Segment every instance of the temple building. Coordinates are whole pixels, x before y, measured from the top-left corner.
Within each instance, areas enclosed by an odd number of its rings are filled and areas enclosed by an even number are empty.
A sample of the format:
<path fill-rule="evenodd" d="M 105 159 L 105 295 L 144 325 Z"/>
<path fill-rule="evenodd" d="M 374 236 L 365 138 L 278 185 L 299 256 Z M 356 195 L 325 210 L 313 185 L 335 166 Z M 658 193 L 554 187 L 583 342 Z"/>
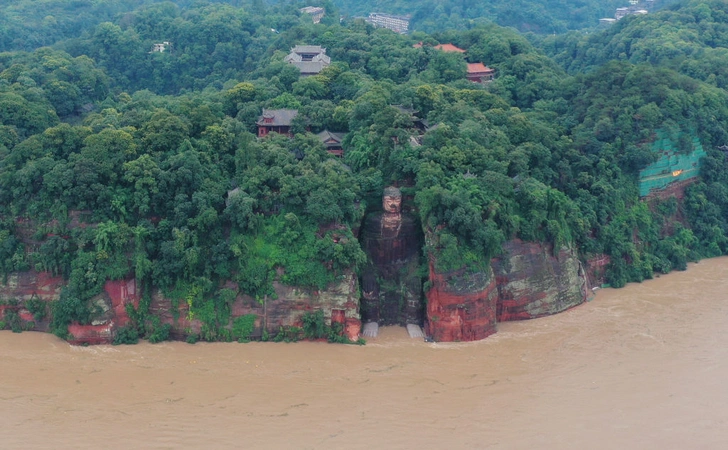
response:
<path fill-rule="evenodd" d="M 293 119 L 298 115 L 298 111 L 290 109 L 279 109 L 275 110 L 271 109 L 264 109 L 256 124 L 258 127 L 258 137 L 263 137 L 272 132 L 293 136 L 290 130 Z"/>
<path fill-rule="evenodd" d="M 629 15 L 644 15 L 649 13 L 649 10 L 653 9 L 654 5 L 654 0 L 629 0 L 630 6 L 616 8 L 614 18 L 603 18 L 599 20 L 600 25 L 609 25 L 614 23 Z"/>
<path fill-rule="evenodd" d="M 284 59 L 284 61 L 295 66 L 301 71 L 301 76 L 308 76 L 317 74 L 330 65 L 331 59 L 326 54 L 326 49 L 320 46 L 304 45 L 296 45 Z"/>
<path fill-rule="evenodd" d="M 619 20 L 626 16 L 631 15 L 641 15 L 648 14 L 648 11 L 642 8 L 633 5 L 628 7 L 621 7 L 616 9 L 614 19 Z"/>
<path fill-rule="evenodd" d="M 325 130 L 317 134 L 319 138 L 323 143 L 325 147 L 327 152 L 335 156 L 340 157 L 344 157 L 344 151 L 342 146 L 342 142 L 345 135 L 344 133 L 332 132 Z"/>
<path fill-rule="evenodd" d="M 485 83 L 489 82 L 493 80 L 495 75 L 495 69 L 488 67 L 481 63 L 467 63 L 467 71 L 466 78 L 472 82 L 481 83 Z"/>

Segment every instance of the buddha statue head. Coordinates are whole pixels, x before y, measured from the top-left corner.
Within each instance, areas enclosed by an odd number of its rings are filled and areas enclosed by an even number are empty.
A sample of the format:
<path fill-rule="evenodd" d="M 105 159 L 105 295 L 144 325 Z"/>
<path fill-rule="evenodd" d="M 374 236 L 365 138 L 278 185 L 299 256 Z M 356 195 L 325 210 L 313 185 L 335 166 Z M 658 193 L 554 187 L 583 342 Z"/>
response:
<path fill-rule="evenodd" d="M 383 209 L 385 213 L 390 214 L 399 214 L 401 211 L 401 192 L 398 188 L 390 186 L 384 189 L 383 198 Z"/>

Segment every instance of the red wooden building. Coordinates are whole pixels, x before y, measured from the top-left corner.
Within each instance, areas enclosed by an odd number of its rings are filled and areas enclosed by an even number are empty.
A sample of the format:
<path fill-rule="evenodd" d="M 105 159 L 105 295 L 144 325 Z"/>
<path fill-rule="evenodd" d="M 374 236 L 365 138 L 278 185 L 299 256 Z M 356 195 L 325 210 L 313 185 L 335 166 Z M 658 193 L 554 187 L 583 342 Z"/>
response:
<path fill-rule="evenodd" d="M 271 132 L 293 136 L 290 130 L 292 121 L 298 114 L 298 110 L 284 109 L 275 110 L 271 109 L 263 109 L 263 112 L 256 123 L 258 127 L 258 137 L 262 137 L 265 136 Z"/>
<path fill-rule="evenodd" d="M 342 146 L 342 142 L 345 135 L 344 133 L 331 132 L 327 130 L 325 130 L 317 134 L 319 138 L 323 143 L 328 153 L 338 157 L 343 157 L 344 151 Z"/>
<path fill-rule="evenodd" d="M 466 78 L 472 82 L 481 83 L 486 83 L 492 81 L 495 75 L 495 69 L 490 68 L 481 63 L 467 63 L 467 71 Z"/>

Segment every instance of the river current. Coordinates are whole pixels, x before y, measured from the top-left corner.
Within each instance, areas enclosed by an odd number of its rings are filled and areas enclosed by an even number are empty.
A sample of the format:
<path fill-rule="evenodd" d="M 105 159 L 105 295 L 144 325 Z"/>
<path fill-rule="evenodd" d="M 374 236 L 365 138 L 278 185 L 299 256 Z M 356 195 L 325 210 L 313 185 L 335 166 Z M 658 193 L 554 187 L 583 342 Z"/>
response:
<path fill-rule="evenodd" d="M 691 265 L 686 272 L 677 272 L 618 290 L 599 290 L 592 301 L 558 315 L 534 320 L 499 324 L 499 332 L 483 341 L 468 343 L 427 343 L 409 338 L 404 327 L 387 327 L 364 347 L 318 343 L 201 343 L 194 345 L 177 342 L 123 346 L 73 347 L 49 334 L 0 332 L 0 448 L 99 448 L 392 449 L 728 449 L 728 258 L 716 258 Z"/>

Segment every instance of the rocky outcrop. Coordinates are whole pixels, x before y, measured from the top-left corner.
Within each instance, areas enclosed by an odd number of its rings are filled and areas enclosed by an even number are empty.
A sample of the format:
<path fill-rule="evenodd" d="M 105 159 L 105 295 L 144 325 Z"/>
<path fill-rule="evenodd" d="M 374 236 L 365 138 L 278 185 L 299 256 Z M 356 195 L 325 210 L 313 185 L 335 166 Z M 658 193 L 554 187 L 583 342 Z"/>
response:
<path fill-rule="evenodd" d="M 0 320 L 5 318 L 6 312 L 11 311 L 16 312 L 21 322 L 21 329 L 49 332 L 50 310 L 48 303 L 59 299 L 61 290 L 65 283 L 64 279 L 46 272 L 27 271 L 8 275 L 6 283 L 0 284 L 0 297 L 4 304 L 0 305 Z M 86 325 L 74 323 L 69 325 L 69 342 L 73 344 L 107 344 L 112 342 L 115 330 L 127 324 L 129 319 L 125 306 L 130 303 L 136 308 L 139 301 L 134 278 L 125 280 L 109 280 L 105 283 L 103 292 L 89 301 L 98 312 L 93 323 Z M 33 300 L 39 300 L 45 303 L 42 314 L 33 314 L 29 309 L 29 303 Z"/>
<path fill-rule="evenodd" d="M 588 286 L 585 274 L 575 251 L 564 246 L 557 252 L 553 252 L 551 245 L 513 240 L 503 244 L 503 254 L 492 260 L 492 266 L 495 273 L 498 290 L 498 299 L 497 316 L 499 321 L 530 319 L 558 313 L 584 302 L 587 298 Z"/>
<path fill-rule="evenodd" d="M 119 280 L 106 280 L 103 292 L 91 299 L 91 303 L 98 312 L 91 324 L 87 325 L 72 323 L 68 328 L 69 333 L 68 340 L 71 344 L 81 345 L 109 344 L 113 342 L 116 330 L 127 325 L 130 320 L 127 311 L 127 305 L 131 305 L 135 308 L 139 307 L 140 298 L 134 278 Z"/>
<path fill-rule="evenodd" d="M 586 275 L 574 251 L 565 247 L 554 253 L 548 245 L 512 240 L 503 245 L 504 253 L 491 261 L 491 266 L 481 272 L 469 273 L 462 271 L 438 273 L 430 263 L 425 325 L 426 332 L 438 341 L 468 341 L 482 339 L 496 332 L 496 321 L 528 319 L 556 313 L 582 303 L 589 292 Z M 350 272 L 345 274 L 325 290 L 320 291 L 300 288 L 274 283 L 275 295 L 266 297 L 260 301 L 240 293 L 232 303 L 230 326 L 235 318 L 247 315 L 255 316 L 251 338 L 261 337 L 266 333 L 273 336 L 282 328 L 301 326 L 301 317 L 305 312 L 322 310 L 327 322 L 342 324 L 348 338 L 356 340 L 361 329 L 359 289 L 356 275 Z M 134 278 L 124 280 L 106 281 L 103 292 L 90 301 L 98 312 L 93 323 L 88 325 L 73 324 L 69 326 L 69 341 L 78 344 L 112 343 L 116 331 L 128 324 L 127 305 L 138 308 L 140 297 Z M 65 281 L 48 273 L 30 271 L 9 275 L 0 288 L 0 321 L 9 313 L 15 321 L 20 320 L 24 329 L 48 331 L 48 315 L 41 319 L 28 308 L 29 302 L 38 300 L 46 302 L 58 299 Z M 152 294 L 150 313 L 160 318 L 161 323 L 170 325 L 172 338 L 181 339 L 201 333 L 203 324 L 190 313 L 184 301 L 174 302 L 157 291 Z M 603 257 L 589 262 L 587 270 L 595 276 L 608 260 Z M 237 286 L 230 282 L 225 286 L 237 292 Z"/>
<path fill-rule="evenodd" d="M 529 319 L 557 313 L 582 303 L 586 300 L 589 289 L 587 278 L 575 251 L 568 248 L 563 248 L 554 253 L 549 245 L 513 240 L 503 244 L 504 253 L 491 261 L 491 266 L 483 272 L 467 274 L 462 271 L 443 274 L 436 271 L 431 262 L 429 279 L 431 287 L 427 292 L 427 310 L 426 331 L 437 341 L 469 341 L 482 339 L 496 332 L 496 321 Z"/>
<path fill-rule="evenodd" d="M 496 332 L 496 306 L 498 295 L 495 279 L 490 268 L 485 272 L 467 273 L 460 271 L 445 273 L 437 273 L 432 262 L 429 267 L 431 288 L 427 292 L 427 310 L 426 333 L 431 336 L 434 340 L 443 342 L 480 340 Z"/>
<path fill-rule="evenodd" d="M 259 300 L 244 294 L 238 294 L 231 306 L 231 323 L 235 318 L 250 314 L 255 316 L 254 327 L 250 337 L 259 338 L 266 333 L 272 336 L 276 335 L 282 328 L 301 325 L 301 316 L 308 311 L 322 310 L 327 322 L 342 323 L 345 334 L 352 340 L 357 340 L 361 327 L 357 280 L 353 273 L 347 273 L 325 290 L 303 289 L 274 283 L 275 296 L 267 296 Z M 202 331 L 203 323 L 189 313 L 189 306 L 183 301 L 175 302 L 158 290 L 153 293 L 150 309 L 151 314 L 160 318 L 162 323 L 171 325 L 171 336 L 176 339 L 183 339 L 190 335 L 198 335 Z M 237 286 L 230 281 L 226 287 L 237 291 Z"/>
<path fill-rule="evenodd" d="M 45 301 L 57 300 L 59 298 L 61 289 L 66 283 L 61 276 L 55 276 L 48 272 L 37 272 L 32 270 L 26 272 L 12 273 L 8 275 L 5 283 L 0 282 L 0 298 L 13 299 L 24 301 L 34 298 L 38 298 Z"/>
<path fill-rule="evenodd" d="M 359 293 L 357 279 L 353 272 L 347 272 L 325 290 L 303 289 L 274 283 L 275 294 L 259 301 L 247 295 L 238 294 L 231 307 L 231 319 L 250 314 L 256 316 L 252 338 L 260 338 L 266 332 L 273 337 L 283 327 L 301 326 L 301 316 L 308 311 L 322 310 L 327 321 L 341 324 L 346 335 L 353 341 L 357 341 L 361 327 L 359 312 Z M 126 307 L 131 304 L 135 309 L 139 307 L 140 294 L 134 278 L 120 280 L 108 280 L 104 285 L 103 291 L 88 301 L 95 311 L 93 323 L 84 325 L 76 323 L 69 324 L 68 341 L 73 344 L 108 344 L 112 342 L 117 331 L 130 322 Z M 65 280 L 45 272 L 28 271 L 10 274 L 5 283 L 0 283 L 0 322 L 10 312 L 20 319 L 23 330 L 49 331 L 50 308 L 46 306 L 46 312 L 42 320 L 35 320 L 26 303 L 34 298 L 47 303 L 59 299 Z M 155 289 L 149 313 L 160 318 L 161 323 L 171 325 L 171 338 L 184 339 L 190 335 L 198 335 L 202 329 L 202 323 L 189 314 L 189 307 L 184 301 L 174 302 Z M 230 281 L 226 287 L 237 291 L 237 286 Z"/>

